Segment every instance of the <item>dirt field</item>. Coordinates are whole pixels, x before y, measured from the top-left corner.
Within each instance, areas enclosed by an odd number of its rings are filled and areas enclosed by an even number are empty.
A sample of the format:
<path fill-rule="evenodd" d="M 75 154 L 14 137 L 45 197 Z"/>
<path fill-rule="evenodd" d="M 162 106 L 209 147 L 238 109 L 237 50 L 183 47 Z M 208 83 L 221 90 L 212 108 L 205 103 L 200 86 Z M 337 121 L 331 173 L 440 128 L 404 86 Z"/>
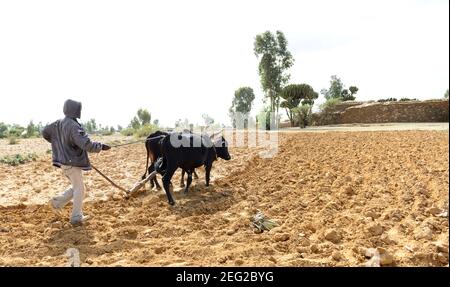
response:
<path fill-rule="evenodd" d="M 367 261 L 364 255 L 366 248 L 383 247 L 393 260 L 388 266 L 448 266 L 448 218 L 449 148 L 448 131 L 380 131 L 374 132 L 281 133 L 279 154 L 270 159 L 259 158 L 257 149 L 231 148 L 232 161 L 227 162 L 220 160 L 215 163 L 212 173 L 212 185 L 205 188 L 202 169 L 198 181 L 194 181 L 190 193 L 186 195 L 179 191 L 179 171 L 174 178 L 176 206 L 169 207 L 165 194 L 159 191 L 147 191 L 127 200 L 121 198 L 120 193 L 93 171 L 86 175 L 86 185 L 89 193 L 84 212 L 94 217 L 86 226 L 72 228 L 68 222 L 71 205 L 64 209 L 64 218 L 57 218 L 44 203 L 54 194 L 64 189 L 68 183 L 59 171 L 51 166 L 49 154 L 42 153 L 38 161 L 15 167 L 0 165 L 0 266 L 64 266 L 67 262 L 66 252 L 68 248 L 78 248 L 82 266 L 214 266 L 222 265 L 243 266 L 358 266 Z M 91 161 L 120 184 L 129 187 L 143 174 L 145 163 L 145 152 L 142 144 L 119 148 L 91 157 Z M 282 225 L 268 232 L 256 233 L 250 226 L 250 219 L 258 210 Z"/>

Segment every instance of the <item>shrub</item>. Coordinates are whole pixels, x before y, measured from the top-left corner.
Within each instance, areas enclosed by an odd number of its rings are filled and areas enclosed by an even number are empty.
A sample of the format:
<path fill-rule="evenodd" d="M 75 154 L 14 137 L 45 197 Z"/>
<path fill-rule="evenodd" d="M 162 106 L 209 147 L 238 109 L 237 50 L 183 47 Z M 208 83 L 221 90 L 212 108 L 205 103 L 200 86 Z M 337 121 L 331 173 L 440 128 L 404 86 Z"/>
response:
<path fill-rule="evenodd" d="M 320 105 L 320 110 L 323 111 L 330 109 L 336 105 L 342 102 L 342 99 L 340 98 L 330 98 L 324 103 Z"/>
<path fill-rule="evenodd" d="M 381 103 L 384 102 L 395 102 L 398 100 L 395 98 L 389 98 L 385 99 L 380 99 L 377 101 Z"/>
<path fill-rule="evenodd" d="M 14 145 L 19 143 L 19 141 L 16 136 L 11 136 L 7 139 L 9 140 L 9 145 Z"/>
<path fill-rule="evenodd" d="M 0 163 L 2 163 L 7 164 L 12 166 L 16 166 L 20 164 L 23 164 L 27 162 L 34 161 L 38 158 L 36 154 L 35 153 L 31 153 L 26 155 L 25 156 L 18 154 L 11 156 L 6 156 L 2 158 L 0 158 Z"/>
<path fill-rule="evenodd" d="M 27 127 L 26 126 L 25 132 L 22 136 L 22 137 L 27 138 L 35 137 L 39 135 L 39 131 L 37 126 L 32 122 L 34 121 L 30 121 L 30 122 Z"/>
<path fill-rule="evenodd" d="M 121 132 L 122 135 L 127 136 L 131 136 L 135 133 L 135 129 L 131 128 L 125 128 L 127 129 L 122 129 Z"/>
<path fill-rule="evenodd" d="M 103 130 L 101 133 L 102 136 L 108 136 L 114 134 L 114 132 L 110 130 Z"/>
<path fill-rule="evenodd" d="M 141 138 L 146 137 L 153 132 L 157 130 L 157 126 L 156 126 L 152 124 L 145 124 L 135 131 L 134 136 L 138 138 Z"/>
<path fill-rule="evenodd" d="M 310 124 L 311 122 L 311 114 L 312 106 L 310 105 L 304 104 L 306 105 L 302 105 L 293 109 L 294 117 L 296 121 L 296 123 L 295 124 L 302 128 L 303 128 Z"/>
<path fill-rule="evenodd" d="M 15 124 L 11 126 L 8 132 L 8 136 L 11 137 L 20 137 L 24 132 L 25 130 L 26 129 L 16 124 Z"/>
<path fill-rule="evenodd" d="M 406 98 L 402 98 L 398 101 L 402 102 L 403 101 L 418 101 L 418 99 L 414 98 L 412 99 Z"/>

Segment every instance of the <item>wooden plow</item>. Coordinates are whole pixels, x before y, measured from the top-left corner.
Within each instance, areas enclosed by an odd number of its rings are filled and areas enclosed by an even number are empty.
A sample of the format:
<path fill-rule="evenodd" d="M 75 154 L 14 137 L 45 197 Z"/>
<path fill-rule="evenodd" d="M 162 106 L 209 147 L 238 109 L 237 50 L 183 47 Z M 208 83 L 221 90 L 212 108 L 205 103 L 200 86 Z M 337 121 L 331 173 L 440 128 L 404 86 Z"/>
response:
<path fill-rule="evenodd" d="M 132 188 L 128 189 L 126 189 L 121 186 L 117 184 L 93 165 L 91 164 L 92 168 L 97 172 L 104 178 L 112 185 L 118 189 L 126 193 L 125 198 L 128 198 L 134 194 L 145 185 L 145 183 L 156 177 L 158 171 L 154 171 L 149 174 L 146 178 L 137 182 Z M 144 142 L 153 138 L 148 138 L 144 141 L 140 140 L 136 141 L 127 143 L 119 144 L 111 147 L 116 147 L 134 144 L 137 143 Z M 223 134 L 223 129 L 217 132 L 213 132 L 209 137 L 212 139 L 216 136 L 221 133 Z"/>
<path fill-rule="evenodd" d="M 128 189 L 128 190 L 124 188 L 117 184 L 104 174 L 98 169 L 95 166 L 91 165 L 93 169 L 97 172 L 104 178 L 112 185 L 122 191 L 126 194 L 125 198 L 128 198 L 134 194 L 145 185 L 145 183 L 156 177 L 158 171 L 154 171 L 147 176 L 147 177 L 142 180 L 138 181 L 132 188 Z"/>

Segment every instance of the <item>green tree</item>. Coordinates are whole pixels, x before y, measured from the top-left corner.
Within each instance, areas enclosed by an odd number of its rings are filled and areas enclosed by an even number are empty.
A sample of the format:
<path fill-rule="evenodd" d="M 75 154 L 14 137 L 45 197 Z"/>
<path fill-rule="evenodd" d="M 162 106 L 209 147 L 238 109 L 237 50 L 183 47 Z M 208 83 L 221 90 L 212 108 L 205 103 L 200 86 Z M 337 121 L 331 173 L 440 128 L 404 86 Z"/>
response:
<path fill-rule="evenodd" d="M 153 125 L 158 126 L 159 125 L 159 121 L 160 120 L 156 119 L 153 121 Z"/>
<path fill-rule="evenodd" d="M 324 95 L 324 96 L 326 100 L 338 98 L 341 98 L 344 89 L 344 85 L 341 80 L 342 79 L 338 78 L 336 75 L 331 76 L 330 84 L 330 88 L 328 90 L 326 89 L 322 89 L 320 94 Z"/>
<path fill-rule="evenodd" d="M 142 109 L 142 108 L 138 110 L 137 115 L 141 125 L 150 124 L 151 122 L 151 116 L 150 112 L 146 109 Z"/>
<path fill-rule="evenodd" d="M 318 93 L 316 93 L 310 85 L 306 84 L 292 84 L 285 87 L 279 95 L 285 100 L 281 103 L 281 107 L 286 109 L 287 115 L 291 123 L 291 126 L 294 126 L 295 115 L 293 110 L 299 106 L 301 102 L 302 105 L 309 105 L 311 109 L 314 102 L 318 97 Z"/>
<path fill-rule="evenodd" d="M 270 123 L 271 119 L 270 114 L 270 108 L 266 107 L 263 107 L 256 117 L 257 127 L 257 128 L 262 129 L 270 130 Z"/>
<path fill-rule="evenodd" d="M 36 136 L 38 132 L 37 133 L 37 129 L 36 125 L 34 125 L 33 121 L 30 121 L 30 122 L 27 127 L 26 130 L 26 132 L 25 137 L 28 138 Z"/>
<path fill-rule="evenodd" d="M 95 120 L 96 119 L 91 119 L 86 122 L 87 123 L 82 124 L 87 133 L 95 133 L 98 129 L 97 124 Z"/>
<path fill-rule="evenodd" d="M 0 139 L 2 138 L 6 138 L 8 133 L 8 125 L 7 125 L 2 122 L 0 122 Z"/>
<path fill-rule="evenodd" d="M 8 134 L 8 136 L 16 137 L 20 137 L 24 131 L 25 129 L 25 128 L 17 124 L 13 124 L 9 129 Z"/>
<path fill-rule="evenodd" d="M 351 96 L 348 90 L 346 89 L 345 88 L 342 92 L 341 97 L 343 101 L 346 101 L 351 99 Z"/>
<path fill-rule="evenodd" d="M 41 135 L 44 128 L 44 124 L 43 126 L 42 122 L 40 122 L 37 124 L 37 128 L 36 126 L 39 135 Z"/>
<path fill-rule="evenodd" d="M 447 98 L 448 100 L 449 96 L 449 91 L 448 88 L 444 95 L 444 98 Z"/>
<path fill-rule="evenodd" d="M 355 96 L 356 94 L 359 90 L 356 86 L 351 86 L 350 85 L 349 90 L 351 94 L 351 96 Z"/>
<path fill-rule="evenodd" d="M 322 89 L 320 94 L 324 95 L 324 96 L 327 101 L 331 99 L 336 99 L 340 98 L 342 101 L 346 101 L 355 100 L 355 95 L 358 91 L 359 89 L 355 86 L 350 86 L 349 89 L 345 89 L 345 87 L 343 83 L 340 78 L 339 79 L 336 75 L 332 75 L 334 76 L 331 76 L 330 85 L 329 89 Z"/>
<path fill-rule="evenodd" d="M 136 130 L 140 128 L 141 127 L 141 123 L 136 115 L 131 121 L 129 126 L 134 129 Z"/>
<path fill-rule="evenodd" d="M 346 89 L 342 90 L 341 97 L 343 101 L 351 101 L 355 100 L 355 96 L 353 96 L 357 93 L 358 89 L 356 86 L 350 86 L 348 90 Z"/>
<path fill-rule="evenodd" d="M 270 99 L 270 111 L 275 112 L 277 116 L 280 102 L 280 93 L 283 87 L 289 80 L 290 76 L 287 71 L 293 64 L 294 60 L 292 55 L 287 48 L 287 41 L 284 35 L 281 31 L 276 31 L 275 35 L 268 31 L 256 36 L 254 44 L 254 52 L 259 61 L 258 70 L 262 87 L 266 98 Z"/>
<path fill-rule="evenodd" d="M 232 104 L 229 110 L 229 114 L 231 118 L 232 121 L 235 120 L 235 114 L 237 113 L 241 113 L 246 119 L 251 110 L 253 101 L 255 98 L 254 92 L 252 88 L 248 87 L 240 87 L 239 89 L 235 91 L 233 101 L 232 99 Z M 235 124 L 232 125 L 235 127 Z"/>

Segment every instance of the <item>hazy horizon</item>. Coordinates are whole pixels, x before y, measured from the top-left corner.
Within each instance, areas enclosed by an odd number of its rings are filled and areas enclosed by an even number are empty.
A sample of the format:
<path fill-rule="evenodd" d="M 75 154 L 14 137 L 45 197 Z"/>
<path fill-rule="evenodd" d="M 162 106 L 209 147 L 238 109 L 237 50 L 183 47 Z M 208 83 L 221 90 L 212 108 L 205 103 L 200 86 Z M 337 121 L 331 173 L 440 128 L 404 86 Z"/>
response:
<path fill-rule="evenodd" d="M 139 108 L 146 108 L 164 126 L 174 126 L 175 120 L 187 118 L 194 124 L 202 124 L 202 114 L 208 114 L 218 122 L 229 125 L 228 112 L 235 90 L 242 86 L 251 86 L 256 94 L 252 114 L 256 114 L 262 107 L 263 94 L 257 71 L 258 61 L 253 52 L 253 44 L 255 36 L 266 31 L 282 30 L 288 41 L 288 48 L 295 58 L 294 66 L 290 69 L 291 83 L 308 83 L 318 92 L 328 87 L 331 75 L 338 75 L 347 87 L 354 85 L 360 89 L 355 99 L 363 101 L 390 97 L 428 99 L 442 98 L 449 85 L 449 2 L 444 0 L 350 1 L 165 1 L 161 3 L 142 1 L 0 1 L 0 122 L 26 124 L 30 121 L 47 123 L 62 117 L 62 105 L 69 98 L 83 102 L 82 122 L 94 117 L 102 125 L 126 127 Z M 324 102 L 322 94 L 316 104 Z"/>

